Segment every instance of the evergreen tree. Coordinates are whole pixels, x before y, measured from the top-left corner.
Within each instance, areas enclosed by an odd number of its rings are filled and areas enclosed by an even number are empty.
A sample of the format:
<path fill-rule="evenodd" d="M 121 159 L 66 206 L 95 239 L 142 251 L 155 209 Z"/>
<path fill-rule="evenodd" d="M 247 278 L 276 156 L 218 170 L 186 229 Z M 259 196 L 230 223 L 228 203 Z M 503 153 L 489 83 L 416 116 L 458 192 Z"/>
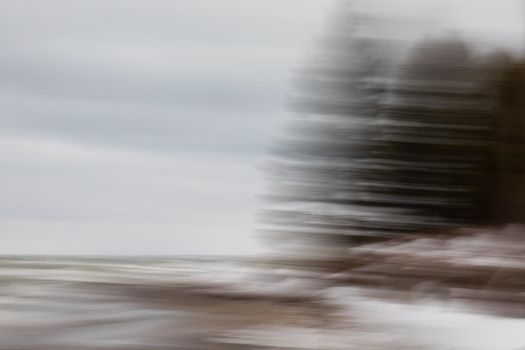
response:
<path fill-rule="evenodd" d="M 296 117 L 287 136 L 276 152 L 272 169 L 272 209 L 267 212 L 267 222 L 271 224 L 271 232 L 292 241 L 312 239 L 343 246 L 349 242 L 388 237 L 402 233 L 431 231 L 460 226 L 502 222 L 505 216 L 498 213 L 497 207 L 511 202 L 508 195 L 501 195 L 501 191 L 510 189 L 504 185 L 511 177 L 516 184 L 523 178 L 523 138 L 519 98 L 506 97 L 523 93 L 517 86 L 515 69 L 504 54 L 480 58 L 473 55 L 465 43 L 453 36 L 423 40 L 412 49 L 410 54 L 399 64 L 401 50 L 386 32 L 377 31 L 377 25 L 383 19 L 352 9 L 344 13 L 342 25 L 338 26 L 311 68 L 305 72 L 299 92 L 295 97 Z"/>

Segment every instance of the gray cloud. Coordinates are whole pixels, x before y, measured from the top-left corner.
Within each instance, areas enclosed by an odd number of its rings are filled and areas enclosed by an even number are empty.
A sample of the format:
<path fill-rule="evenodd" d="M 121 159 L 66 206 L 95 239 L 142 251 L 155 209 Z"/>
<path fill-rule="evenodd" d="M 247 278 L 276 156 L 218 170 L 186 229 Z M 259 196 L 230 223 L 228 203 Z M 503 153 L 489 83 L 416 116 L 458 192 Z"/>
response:
<path fill-rule="evenodd" d="M 310 37 L 319 26 L 327 0 L 286 0 L 278 4 L 248 0 L 226 0 L 219 3 L 201 0 L 76 0 L 22 1 L 0 3 L 0 196 L 0 253 L 19 254 L 128 254 L 251 253 L 258 247 L 250 235 L 262 181 L 258 167 L 280 119 L 290 71 Z"/>

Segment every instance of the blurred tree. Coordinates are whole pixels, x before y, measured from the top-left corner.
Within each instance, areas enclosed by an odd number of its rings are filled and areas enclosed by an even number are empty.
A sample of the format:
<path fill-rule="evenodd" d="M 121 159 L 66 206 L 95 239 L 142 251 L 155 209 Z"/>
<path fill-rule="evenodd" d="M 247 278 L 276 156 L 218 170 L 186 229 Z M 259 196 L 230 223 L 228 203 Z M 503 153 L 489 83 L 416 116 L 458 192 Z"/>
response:
<path fill-rule="evenodd" d="M 522 197 L 509 194 L 523 184 L 523 139 L 522 66 L 513 64 L 507 55 L 499 53 L 482 58 L 474 57 L 464 42 L 456 36 L 429 39 L 416 44 L 406 58 L 401 59 L 403 50 L 381 25 L 386 19 L 353 8 L 345 10 L 334 34 L 325 40 L 322 52 L 305 72 L 294 100 L 297 113 L 286 139 L 277 147 L 270 176 L 273 182 L 272 209 L 267 211 L 267 221 L 274 236 L 287 239 L 293 244 L 311 240 L 344 247 L 347 243 L 390 236 L 401 233 L 446 229 L 451 227 L 497 223 L 512 219 L 521 219 L 518 214 L 506 215 L 500 206 L 515 205 L 519 213 L 523 213 Z"/>
<path fill-rule="evenodd" d="M 483 209 L 486 205 L 488 185 L 493 174 L 491 155 L 495 135 L 492 123 L 493 109 L 491 90 L 487 87 L 484 68 L 472 58 L 466 45 L 457 38 L 426 40 L 416 46 L 391 83 L 382 105 L 382 113 L 376 117 L 377 135 L 373 140 L 374 154 L 372 160 L 376 168 L 367 175 L 368 181 L 366 191 L 373 202 L 386 208 L 393 208 L 404 213 L 402 217 L 392 216 L 387 228 L 392 232 L 396 229 L 394 222 L 407 229 L 420 230 L 481 223 L 486 216 Z"/>
<path fill-rule="evenodd" d="M 504 66 L 499 97 L 497 104 L 497 113 L 494 125 L 496 132 L 496 146 L 494 152 L 495 156 L 496 176 L 491 186 L 493 190 L 493 204 L 490 214 L 495 223 L 525 223 L 525 97 L 525 65 L 522 61 L 508 62 Z M 492 61 L 502 61 L 497 58 Z"/>
<path fill-rule="evenodd" d="M 298 234 L 302 238 L 338 243 L 365 237 L 362 233 L 382 230 L 377 224 L 380 214 L 377 210 L 372 212 L 362 184 L 374 165 L 369 162 L 374 152 L 372 140 L 376 131 L 375 123 L 379 114 L 387 80 L 388 73 L 392 68 L 392 53 L 396 52 L 394 43 L 386 37 L 381 37 L 370 32 L 374 24 L 382 23 L 380 19 L 373 17 L 371 13 L 353 8 L 341 8 L 334 32 L 323 41 L 321 53 L 313 58 L 310 66 L 302 75 L 299 87 L 293 97 L 296 114 L 286 138 L 277 148 L 271 170 L 273 209 L 267 211 L 267 220 L 272 226 L 271 231 L 274 237 L 289 238 L 292 244 L 297 242 L 294 237 Z"/>

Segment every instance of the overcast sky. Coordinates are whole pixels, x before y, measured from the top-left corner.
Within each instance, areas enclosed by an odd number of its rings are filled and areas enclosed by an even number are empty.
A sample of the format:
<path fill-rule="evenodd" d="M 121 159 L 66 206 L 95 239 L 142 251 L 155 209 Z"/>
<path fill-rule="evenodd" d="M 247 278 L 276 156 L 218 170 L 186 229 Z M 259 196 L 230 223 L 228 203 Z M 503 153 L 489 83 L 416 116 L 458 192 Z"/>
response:
<path fill-rule="evenodd" d="M 320 30 L 333 1 L 327 0 L 45 0 L 18 0 L 0 2 L 0 194 L 0 254 L 251 254 L 259 249 L 251 234 L 256 225 L 254 218 L 263 184 L 261 169 L 265 153 L 285 114 L 283 107 L 291 75 L 315 36 Z M 487 28 L 495 24 L 515 41 L 521 17 L 514 1 L 485 1 L 479 1 L 480 20 L 467 15 L 460 20 L 474 28 Z"/>
<path fill-rule="evenodd" d="M 262 181 L 260 167 L 266 150 L 283 114 L 283 102 L 291 72 L 306 45 L 324 18 L 329 0 L 281 0 L 277 2 L 254 0 L 45 0 L 3 1 L 0 6 L 0 126 L 0 253 L 93 254 L 247 254 L 255 251 L 257 245 L 251 237 Z"/>

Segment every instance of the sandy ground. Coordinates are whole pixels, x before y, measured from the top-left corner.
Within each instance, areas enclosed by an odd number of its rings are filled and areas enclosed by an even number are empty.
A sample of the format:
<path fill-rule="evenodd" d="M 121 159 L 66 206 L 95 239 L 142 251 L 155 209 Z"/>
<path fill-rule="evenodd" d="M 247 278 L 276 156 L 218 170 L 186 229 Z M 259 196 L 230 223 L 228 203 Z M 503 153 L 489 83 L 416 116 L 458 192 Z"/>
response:
<path fill-rule="evenodd" d="M 0 350 L 81 350 L 230 349 L 393 350 L 397 349 L 440 350 L 525 350 L 525 258 L 522 238 L 513 235 L 506 237 L 489 233 L 447 238 L 427 238 L 361 247 L 350 253 L 361 263 L 342 267 L 332 263 L 314 271 L 309 263 L 302 271 L 289 267 L 253 264 L 216 262 L 182 261 L 171 259 L 130 260 L 100 259 L 0 259 Z"/>
<path fill-rule="evenodd" d="M 86 276 L 81 274 L 72 281 L 69 277 L 65 280 L 44 269 L 28 275 L 26 270 L 10 270 L 0 277 L 0 349 L 43 349 L 202 349 L 243 348 L 243 345 L 234 345 L 219 340 L 228 332 L 262 327 L 301 326 L 319 326 L 331 319 L 332 310 L 318 300 L 293 295 L 255 296 L 244 293 L 224 293 L 219 286 L 145 280 L 136 277 L 117 282 L 97 281 L 97 277 L 85 282 Z"/>

